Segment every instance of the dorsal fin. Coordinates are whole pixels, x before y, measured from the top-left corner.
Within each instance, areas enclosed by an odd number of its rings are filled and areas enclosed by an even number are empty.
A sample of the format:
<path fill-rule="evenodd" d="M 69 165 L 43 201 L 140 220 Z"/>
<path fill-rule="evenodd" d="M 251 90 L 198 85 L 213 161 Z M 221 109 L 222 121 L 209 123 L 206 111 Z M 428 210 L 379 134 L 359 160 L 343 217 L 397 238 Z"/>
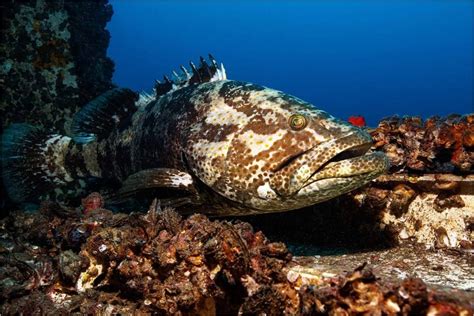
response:
<path fill-rule="evenodd" d="M 88 103 L 74 116 L 71 128 L 74 140 L 79 143 L 85 143 L 104 138 L 112 131 L 125 122 L 127 118 L 131 117 L 137 109 L 135 103 L 138 98 L 138 94 L 127 88 L 114 88 L 104 93 Z"/>
<path fill-rule="evenodd" d="M 157 98 L 171 91 L 174 91 L 193 84 L 223 80 L 227 80 L 224 66 L 221 62 L 220 67 L 213 56 L 209 54 L 209 65 L 203 57 L 200 57 L 200 62 L 199 67 L 195 67 L 194 63 L 190 62 L 191 72 L 183 66 L 180 66 L 182 73 L 180 74 L 173 70 L 173 80 L 165 76 L 163 83 L 157 80 L 154 89 Z"/>
<path fill-rule="evenodd" d="M 155 96 L 144 91 L 141 91 L 139 95 L 139 99 L 135 102 L 137 108 L 143 108 L 151 102 L 155 101 Z"/>

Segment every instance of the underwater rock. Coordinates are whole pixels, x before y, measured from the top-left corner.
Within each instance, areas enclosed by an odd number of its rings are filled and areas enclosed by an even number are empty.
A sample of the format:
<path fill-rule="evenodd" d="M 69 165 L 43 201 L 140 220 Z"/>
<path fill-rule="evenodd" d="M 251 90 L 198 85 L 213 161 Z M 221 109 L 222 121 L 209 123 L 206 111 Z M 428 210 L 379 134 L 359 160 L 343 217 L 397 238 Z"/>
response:
<path fill-rule="evenodd" d="M 322 314 L 337 315 L 349 315 L 359 313 L 374 315 L 467 315 L 473 312 L 469 307 L 469 296 L 464 297 L 464 305 L 455 304 L 446 296 L 428 289 L 425 283 L 420 278 L 407 278 L 401 282 L 381 285 L 371 270 L 362 265 L 344 277 L 334 278 L 325 286 L 318 287 L 306 285 L 302 286 L 299 291 L 302 301 L 301 314 L 306 315 Z"/>
<path fill-rule="evenodd" d="M 113 12 L 108 0 L 92 1 L 49 1 L 39 0 L 17 1 L 10 0 L 2 2 L 2 34 L 0 72 L 2 79 L 0 86 L 2 93 L 0 104 L 1 129 L 13 122 L 25 122 L 50 128 L 59 132 L 66 132 L 73 114 L 89 101 L 110 88 L 114 65 L 111 59 L 106 56 L 110 36 L 105 27 Z"/>
<path fill-rule="evenodd" d="M 386 175 L 371 184 L 371 189 L 363 188 L 348 195 L 364 201 L 357 208 L 370 209 L 374 212 L 379 214 L 379 224 L 387 231 L 391 231 L 393 241 L 399 242 L 409 239 L 413 239 L 429 248 L 438 247 L 457 248 L 464 244 L 473 240 L 474 235 L 469 229 L 468 220 L 474 213 L 474 178 L 470 175 L 466 176 L 438 175 L 426 174 L 421 176 L 397 175 Z M 413 187 L 409 202 L 401 213 L 399 207 L 394 207 L 393 201 L 400 198 L 396 192 L 400 190 L 401 185 Z M 378 204 L 373 202 L 367 203 L 369 199 L 374 197 L 372 193 L 375 187 L 384 192 L 389 196 L 388 200 L 383 196 L 377 199 Z"/>
<path fill-rule="evenodd" d="M 371 131 L 375 149 L 385 152 L 391 161 L 391 167 L 390 172 L 395 173 L 407 172 L 426 173 L 449 173 L 468 174 L 474 172 L 474 150 L 473 146 L 474 132 L 474 113 L 462 116 L 454 114 L 443 118 L 435 116 L 424 121 L 418 117 L 403 117 L 393 116 L 380 121 L 378 127 Z"/>
<path fill-rule="evenodd" d="M 0 89 L 1 93 L 0 104 L 0 130 L 3 131 L 9 124 L 25 122 L 50 129 L 62 133 L 67 133 L 73 116 L 84 104 L 113 87 L 112 78 L 114 67 L 113 61 L 106 55 L 110 36 L 105 27 L 113 12 L 108 0 L 90 1 L 56 1 L 34 0 L 18 1 L 8 0 L 1 3 L 2 13 L 0 55 Z M 6 198 L 6 190 L 0 181 L 0 210 L 11 208 L 12 202 Z"/>
<path fill-rule="evenodd" d="M 474 298 L 474 277 L 473 254 L 467 249 L 427 249 L 421 244 L 410 241 L 406 241 L 400 246 L 382 249 L 360 249 L 356 252 L 335 253 L 318 256 L 297 256 L 292 259 L 298 265 L 290 267 L 290 271 L 304 276 L 308 285 L 320 280 L 321 270 L 328 276 L 336 276 L 356 268 L 359 264 L 366 262 L 377 276 L 387 282 L 400 280 L 410 276 L 414 276 L 420 278 L 431 287 L 440 290 L 444 288 L 456 289 L 460 291 L 468 291 L 471 297 Z"/>
<path fill-rule="evenodd" d="M 265 232 L 267 236 L 285 241 L 296 255 L 307 255 L 341 247 L 345 249 L 377 249 L 402 245 L 407 241 L 418 243 L 427 248 L 462 248 L 469 247 L 474 239 L 474 227 L 472 223 L 474 216 L 474 177 L 470 175 L 462 176 L 424 174 L 426 175 L 390 174 L 381 177 L 364 187 L 333 200 L 291 213 L 272 214 L 246 219 L 255 227 Z"/>
<path fill-rule="evenodd" d="M 440 310 L 467 314 L 472 313 L 468 293 L 445 288 L 435 288 L 418 279 L 400 277 L 379 279 L 364 265 L 347 274 L 328 266 L 321 269 L 305 259 L 293 259 L 285 244 L 271 241 L 244 222 L 211 221 L 204 215 L 196 214 L 184 219 L 170 208 L 162 210 L 155 201 L 146 214 L 132 213 L 128 214 L 114 213 L 100 208 L 79 216 L 59 217 L 54 207 L 43 206 L 42 212 L 27 214 L 14 211 L 0 222 L 1 246 L 0 257 L 1 261 L 0 308 L 2 314 L 126 314 L 130 313 L 147 314 L 211 315 L 226 313 L 247 315 L 263 313 L 299 315 L 366 312 L 371 313 L 391 312 L 405 315 L 430 312 L 434 315 L 441 314 Z M 75 247 L 71 247 L 70 234 L 81 226 L 89 232 L 76 240 Z M 26 227 L 43 226 L 44 240 L 38 240 L 38 233 L 26 234 Z M 345 270 L 352 270 L 355 263 L 363 258 L 344 264 Z"/>

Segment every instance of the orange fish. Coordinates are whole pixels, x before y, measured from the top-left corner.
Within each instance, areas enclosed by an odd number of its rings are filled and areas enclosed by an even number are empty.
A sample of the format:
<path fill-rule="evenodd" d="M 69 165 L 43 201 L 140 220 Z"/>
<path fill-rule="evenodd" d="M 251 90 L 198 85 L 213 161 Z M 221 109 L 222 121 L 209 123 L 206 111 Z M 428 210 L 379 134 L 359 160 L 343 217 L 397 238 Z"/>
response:
<path fill-rule="evenodd" d="M 355 126 L 362 127 L 366 126 L 366 122 L 364 117 L 362 116 L 351 116 L 348 118 L 348 122 Z"/>

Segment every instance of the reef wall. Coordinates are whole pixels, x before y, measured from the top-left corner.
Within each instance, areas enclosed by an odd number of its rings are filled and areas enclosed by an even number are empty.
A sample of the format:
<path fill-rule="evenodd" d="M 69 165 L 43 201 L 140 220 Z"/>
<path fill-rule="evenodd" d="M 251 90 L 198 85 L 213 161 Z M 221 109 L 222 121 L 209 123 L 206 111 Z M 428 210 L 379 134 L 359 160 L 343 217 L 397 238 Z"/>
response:
<path fill-rule="evenodd" d="M 0 132 L 10 124 L 24 122 L 45 127 L 63 133 L 67 133 L 72 117 L 84 104 L 112 87 L 112 77 L 114 69 L 114 62 L 106 56 L 110 35 L 105 27 L 114 12 L 108 0 L 88 1 L 60 1 L 30 0 L 20 1 L 8 0 L 1 2 L 0 7 L 2 16 L 1 23 L 0 60 Z M 0 183 L 0 204 L 2 211 L 9 205 L 3 185 Z"/>
<path fill-rule="evenodd" d="M 18 1 L 2 1 L 2 15 L 0 56 L 0 88 L 1 94 L 0 109 L 1 125 L 2 129 L 14 122 L 26 122 L 51 128 L 60 132 L 65 132 L 73 115 L 82 105 L 110 88 L 114 65 L 111 59 L 106 56 L 110 36 L 105 27 L 114 12 L 108 0 L 90 1 L 50 1 L 40 0 Z"/>

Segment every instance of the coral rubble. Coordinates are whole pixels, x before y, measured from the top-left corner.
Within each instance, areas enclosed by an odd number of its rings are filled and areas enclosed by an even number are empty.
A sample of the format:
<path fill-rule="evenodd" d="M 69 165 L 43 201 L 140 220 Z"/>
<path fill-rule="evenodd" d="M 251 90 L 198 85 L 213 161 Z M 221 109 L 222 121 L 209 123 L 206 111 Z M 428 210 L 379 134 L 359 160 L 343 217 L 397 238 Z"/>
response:
<path fill-rule="evenodd" d="M 127 314 L 131 313 L 150 314 L 212 315 L 225 313 L 246 315 L 255 314 L 278 314 L 307 315 L 319 313 L 329 314 L 370 313 L 404 314 L 427 313 L 434 315 L 469 315 L 473 310 L 467 301 L 449 292 L 443 292 L 430 288 L 419 279 L 385 281 L 377 279 L 370 269 L 363 266 L 344 276 L 315 271 L 309 273 L 300 269 L 283 243 L 270 241 L 260 232 L 255 232 L 247 222 L 211 221 L 203 215 L 195 214 L 185 219 L 170 209 L 161 210 L 156 201 L 146 214 L 130 214 L 114 213 L 102 208 L 100 203 L 90 210 L 91 201 L 98 201 L 98 195 L 84 201 L 86 213 L 64 208 L 54 203 L 44 203 L 38 213 L 13 212 L 0 223 L 1 240 L 0 247 L 0 297 L 2 314 Z"/>

